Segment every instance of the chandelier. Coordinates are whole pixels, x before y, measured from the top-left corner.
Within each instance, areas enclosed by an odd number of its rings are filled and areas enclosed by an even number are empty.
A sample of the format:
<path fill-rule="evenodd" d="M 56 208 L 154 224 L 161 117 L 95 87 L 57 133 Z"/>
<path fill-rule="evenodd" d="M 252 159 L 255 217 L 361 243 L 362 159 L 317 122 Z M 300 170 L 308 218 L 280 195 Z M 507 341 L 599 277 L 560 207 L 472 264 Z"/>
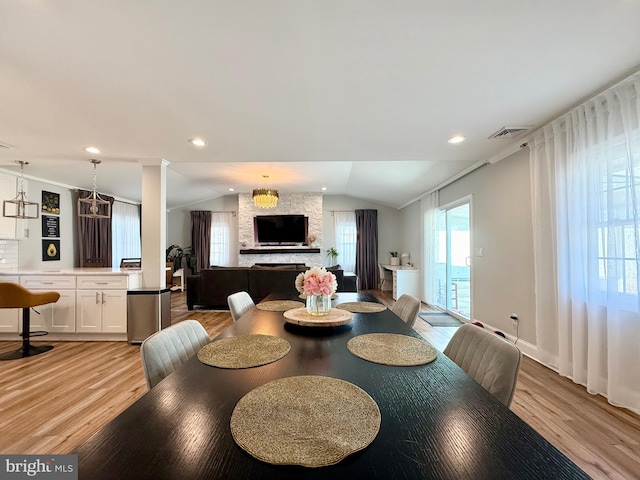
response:
<path fill-rule="evenodd" d="M 259 208 L 275 208 L 277 205 L 279 194 L 276 189 L 268 188 L 259 188 L 253 190 L 252 197 L 255 206 Z M 268 175 L 263 175 L 263 178 L 268 179 Z"/>
<path fill-rule="evenodd" d="M 109 201 L 105 200 L 97 193 L 96 172 L 96 166 L 102 161 L 94 159 L 89 160 L 93 165 L 94 169 L 93 182 L 93 192 L 89 197 L 83 198 L 78 197 L 77 205 L 78 215 L 79 217 L 92 218 L 111 218 L 111 204 Z"/>
<path fill-rule="evenodd" d="M 23 173 L 24 165 L 28 165 L 28 162 L 22 161 L 17 161 L 16 163 L 20 164 L 20 171 L 19 190 L 15 198 L 3 201 L 3 217 L 22 219 L 37 219 L 39 216 L 39 207 L 38 203 L 28 201 L 26 193 L 24 192 L 23 183 L 24 178 Z"/>

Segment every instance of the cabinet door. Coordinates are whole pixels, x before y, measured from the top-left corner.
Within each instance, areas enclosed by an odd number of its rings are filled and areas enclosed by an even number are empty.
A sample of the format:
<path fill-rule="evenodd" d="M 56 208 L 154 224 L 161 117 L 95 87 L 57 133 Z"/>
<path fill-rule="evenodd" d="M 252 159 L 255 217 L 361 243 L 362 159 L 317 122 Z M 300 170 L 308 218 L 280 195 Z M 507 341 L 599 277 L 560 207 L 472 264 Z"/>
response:
<path fill-rule="evenodd" d="M 74 290 L 59 290 L 60 297 L 57 302 L 36 307 L 35 310 L 39 311 L 41 315 L 35 314 L 32 310 L 31 319 L 31 329 L 34 330 L 38 329 L 50 332 L 75 332 L 76 302 L 76 294 Z"/>
<path fill-rule="evenodd" d="M 103 296 L 102 311 L 102 333 L 126 333 L 127 329 L 127 292 L 123 290 L 105 290 L 101 292 Z"/>
<path fill-rule="evenodd" d="M 76 293 L 76 332 L 101 333 L 102 329 L 102 290 L 78 290 Z"/>
<path fill-rule="evenodd" d="M 4 309 L 0 309 L 0 333 L 19 333 L 21 326 L 21 321 L 22 309 L 10 309 L 6 308 Z"/>
<path fill-rule="evenodd" d="M 0 201 L 12 199 L 16 197 L 16 177 L 8 174 L 0 173 Z M 16 219 L 4 217 L 0 210 L 0 238 L 11 239 L 16 239 Z M 8 210 L 12 205 L 8 205 L 7 213 L 16 213 L 12 210 Z M 3 203 L 0 208 L 4 207 Z"/>
<path fill-rule="evenodd" d="M 19 333 L 21 329 L 22 309 L 17 308 L 15 309 L 0 309 L 0 334 L 5 333 Z M 19 279 L 17 276 L 2 275 L 0 277 L 0 281 L 7 282 L 18 283 Z"/>

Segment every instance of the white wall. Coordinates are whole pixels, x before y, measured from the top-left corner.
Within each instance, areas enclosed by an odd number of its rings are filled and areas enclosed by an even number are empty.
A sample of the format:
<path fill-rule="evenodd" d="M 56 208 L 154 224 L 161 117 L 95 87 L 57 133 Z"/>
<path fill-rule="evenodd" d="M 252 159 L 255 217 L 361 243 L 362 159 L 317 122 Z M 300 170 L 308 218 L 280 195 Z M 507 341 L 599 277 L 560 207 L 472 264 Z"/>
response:
<path fill-rule="evenodd" d="M 403 253 L 408 253 L 410 262 L 414 265 L 422 265 L 423 242 L 422 235 L 421 209 L 420 202 L 416 202 L 404 208 L 400 212 L 400 220 L 402 227 L 402 242 L 398 249 L 399 257 Z"/>
<path fill-rule="evenodd" d="M 72 200 L 72 191 L 66 188 L 44 183 L 34 180 L 28 180 L 28 201 L 37 202 L 41 206 L 43 190 L 49 192 L 60 194 L 60 261 L 42 261 L 42 232 L 41 217 L 33 220 L 24 220 L 29 232 L 28 238 L 19 239 L 19 268 L 23 270 L 56 270 L 73 268 L 75 263 L 74 252 L 74 220 Z"/>
<path fill-rule="evenodd" d="M 529 177 L 529 149 L 523 149 L 498 163 L 482 167 L 440 190 L 439 201 L 441 206 L 451 203 L 468 195 L 472 195 L 472 248 L 483 248 L 483 256 L 477 257 L 472 250 L 473 277 L 472 294 L 472 319 L 495 327 L 511 335 L 516 335 L 516 329 L 509 317 L 513 312 L 519 316 L 519 334 L 521 339 L 532 344 L 536 343 L 535 326 L 532 216 Z M 417 259 L 413 250 L 420 251 L 420 246 L 416 242 L 419 237 L 420 214 L 419 201 L 402 210 L 401 229 L 405 234 L 404 248 L 409 249 L 413 260 Z"/>

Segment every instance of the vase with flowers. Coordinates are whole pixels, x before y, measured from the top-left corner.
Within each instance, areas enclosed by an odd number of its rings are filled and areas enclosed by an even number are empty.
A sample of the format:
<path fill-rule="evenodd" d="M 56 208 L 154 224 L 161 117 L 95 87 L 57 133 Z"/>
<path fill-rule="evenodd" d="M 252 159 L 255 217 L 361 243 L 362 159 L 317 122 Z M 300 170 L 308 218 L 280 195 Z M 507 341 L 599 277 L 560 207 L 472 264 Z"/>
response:
<path fill-rule="evenodd" d="M 296 278 L 295 285 L 296 289 L 302 294 L 306 295 L 306 307 L 308 314 L 316 316 L 329 314 L 331 306 L 331 295 L 337 290 L 337 281 L 334 274 L 321 267 L 313 267 L 301 273 Z"/>

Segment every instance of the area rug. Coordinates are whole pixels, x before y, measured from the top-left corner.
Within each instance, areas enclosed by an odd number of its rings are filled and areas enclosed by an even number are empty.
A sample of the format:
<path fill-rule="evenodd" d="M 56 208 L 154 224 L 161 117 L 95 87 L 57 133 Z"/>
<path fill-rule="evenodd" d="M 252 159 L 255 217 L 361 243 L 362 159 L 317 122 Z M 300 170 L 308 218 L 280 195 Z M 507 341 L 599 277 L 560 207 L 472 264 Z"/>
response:
<path fill-rule="evenodd" d="M 464 323 L 446 313 L 434 312 L 427 312 L 425 313 L 420 313 L 419 317 L 428 322 L 431 326 L 436 327 L 459 327 Z"/>

